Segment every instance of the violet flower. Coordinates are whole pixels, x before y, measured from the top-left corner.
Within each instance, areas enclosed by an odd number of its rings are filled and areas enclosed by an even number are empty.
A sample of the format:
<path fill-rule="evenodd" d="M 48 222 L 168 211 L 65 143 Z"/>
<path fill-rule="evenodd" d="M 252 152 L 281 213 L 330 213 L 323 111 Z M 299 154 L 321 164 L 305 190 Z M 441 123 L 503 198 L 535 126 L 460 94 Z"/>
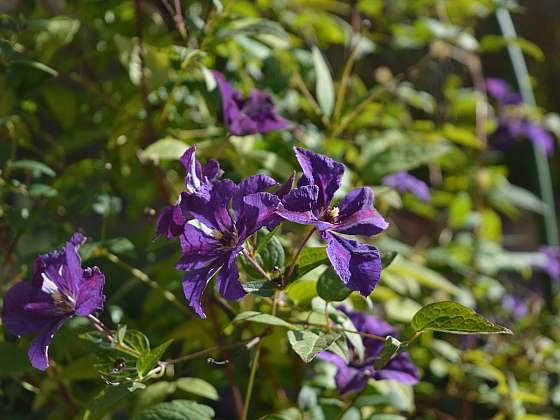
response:
<path fill-rule="evenodd" d="M 502 298 L 501 305 L 502 303 L 502 307 L 511 313 L 514 319 L 518 321 L 526 317 L 529 311 L 528 307 L 524 300 L 511 294 L 505 294 Z"/>
<path fill-rule="evenodd" d="M 553 279 L 560 282 L 560 247 L 554 246 L 543 246 L 539 248 L 539 252 L 544 256 L 544 263 L 540 267 Z"/>
<path fill-rule="evenodd" d="M 230 133 L 237 136 L 242 136 L 279 130 L 291 129 L 293 125 L 278 115 L 273 101 L 271 97 L 268 93 L 255 89 L 251 91 L 247 98 L 243 97 L 242 93 L 234 89 L 230 83 L 226 81 L 223 75 L 217 71 L 212 71 L 217 83 L 221 94 L 224 119 Z"/>
<path fill-rule="evenodd" d="M 496 78 L 489 78 L 485 80 L 488 94 L 496 100 L 499 116 L 498 126 L 495 131 L 491 134 L 490 139 L 496 146 L 502 149 L 523 138 L 527 138 L 548 155 L 552 153 L 554 145 L 554 139 L 551 134 L 540 125 L 532 121 L 526 116 L 521 107 L 523 103 L 522 98 L 520 94 L 511 90 L 508 84 L 504 80 Z"/>
<path fill-rule="evenodd" d="M 407 192 L 412 194 L 422 201 L 429 202 L 431 198 L 430 190 L 425 182 L 411 175 L 404 171 L 400 171 L 384 177 L 382 180 L 383 185 L 396 189 L 402 193 Z"/>
<path fill-rule="evenodd" d="M 48 355 L 48 347 L 54 335 L 66 320 L 74 316 L 87 316 L 103 308 L 104 298 L 103 292 L 104 276 L 97 267 L 82 269 L 77 249 L 86 239 L 81 233 L 75 233 L 65 247 L 36 257 L 35 270 L 32 282 L 20 282 L 11 287 L 4 298 L 3 321 L 9 331 L 18 336 L 37 334 L 28 351 L 29 359 L 33 367 L 43 371 L 49 366 Z"/>
<path fill-rule="evenodd" d="M 345 166 L 328 157 L 295 146 L 296 157 L 303 170 L 303 175 L 298 184 L 298 188 L 292 190 L 283 197 L 277 213 L 284 218 L 297 223 L 313 225 L 320 231 L 322 238 L 327 242 L 327 254 L 333 267 L 344 284 L 349 288 L 367 296 L 372 292 L 379 280 L 381 271 L 381 261 L 379 251 L 375 246 L 348 239 L 340 235 L 361 235 L 370 236 L 380 233 L 388 227 L 388 222 L 373 208 L 373 191 L 367 187 L 357 188 L 346 195 L 335 208 L 330 204 L 335 193 L 340 187 Z"/>
<path fill-rule="evenodd" d="M 362 335 L 365 352 L 363 361 L 359 361 L 351 344 L 349 346 L 349 361 L 348 365 L 340 356 L 327 351 L 319 353 L 318 358 L 336 365 L 338 369 L 335 379 L 336 385 L 341 395 L 345 395 L 354 392 L 359 392 L 366 386 L 369 379 L 381 380 L 385 379 L 394 380 L 404 384 L 413 385 L 418 383 L 419 377 L 418 371 L 407 352 L 400 352 L 391 359 L 383 368 L 376 370 L 373 365 L 383 349 L 384 343 Z M 358 331 L 383 337 L 390 336 L 397 337 L 397 330 L 384 321 L 374 316 L 348 310 L 344 308 L 339 308 L 348 316 Z"/>
<path fill-rule="evenodd" d="M 179 270 L 187 271 L 182 281 L 185 296 L 190 305 L 201 318 L 206 318 L 201 303 L 202 293 L 212 277 L 217 273 L 216 280 L 218 290 L 221 296 L 229 300 L 238 300 L 244 296 L 245 292 L 239 281 L 239 274 L 236 263 L 236 257 L 243 249 L 243 242 L 251 235 L 271 221 L 279 201 L 277 197 L 264 191 L 278 183 L 270 177 L 260 174 L 248 178 L 237 185 L 229 180 L 216 181 L 206 197 L 206 192 L 196 192 L 181 202 L 183 213 L 187 212 L 213 232 L 207 233 L 191 224 L 186 224 L 180 238 L 183 256 L 176 266 Z"/>
<path fill-rule="evenodd" d="M 185 181 L 186 192 L 182 193 L 175 205 L 165 207 L 161 212 L 156 223 L 156 230 L 157 236 L 166 236 L 171 239 L 180 235 L 183 231 L 184 226 L 191 217 L 182 213 L 180 205 L 182 199 L 186 199 L 192 193 L 197 192 L 207 197 L 213 184 L 223 173 L 217 161 L 212 159 L 207 162 L 203 167 L 196 157 L 196 146 L 193 145 L 185 151 L 180 160 L 186 170 Z"/>

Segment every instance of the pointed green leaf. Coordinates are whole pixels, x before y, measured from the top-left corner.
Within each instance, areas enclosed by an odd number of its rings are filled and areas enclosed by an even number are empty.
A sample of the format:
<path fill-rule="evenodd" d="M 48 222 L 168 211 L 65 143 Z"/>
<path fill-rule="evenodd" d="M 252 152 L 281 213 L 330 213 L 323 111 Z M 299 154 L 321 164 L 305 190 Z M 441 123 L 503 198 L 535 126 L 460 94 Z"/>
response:
<path fill-rule="evenodd" d="M 330 267 L 322 273 L 317 282 L 317 294 L 326 301 L 335 302 L 339 302 L 345 300 L 350 295 L 352 291 L 346 287 L 332 267 Z"/>
<path fill-rule="evenodd" d="M 185 400 L 173 400 L 173 401 L 161 403 L 153 406 L 143 411 L 138 415 L 133 417 L 133 420 L 208 420 L 214 418 L 214 410 L 210 407 L 193 401 Z"/>
<path fill-rule="evenodd" d="M 144 353 L 139 357 L 136 363 L 136 366 L 139 376 L 142 377 L 148 373 L 151 369 L 155 367 L 157 363 L 174 340 L 171 339 L 159 346 L 154 349 Z"/>
<path fill-rule="evenodd" d="M 429 330 L 439 331 L 460 334 L 490 334 L 494 333 L 501 334 L 513 334 L 509 329 L 491 322 L 479 315 L 472 309 L 457 303 L 449 301 L 443 301 L 426 305 L 415 314 L 411 322 L 412 327 L 418 332 Z"/>
<path fill-rule="evenodd" d="M 204 380 L 200 378 L 188 377 L 184 377 L 179 379 L 175 382 L 177 388 L 189 393 L 207 398 L 213 400 L 218 400 L 219 398 L 218 393 L 215 387 L 211 384 Z"/>
<path fill-rule="evenodd" d="M 237 322 L 246 321 L 261 323 L 265 324 L 285 327 L 293 329 L 298 327 L 282 319 L 272 315 L 258 312 L 254 311 L 247 311 L 239 314 L 233 319 L 233 323 Z"/>
<path fill-rule="evenodd" d="M 316 76 L 316 96 L 321 110 L 325 116 L 330 117 L 334 109 L 335 97 L 333 81 L 329 68 L 320 51 L 317 47 L 313 47 L 312 53 Z"/>
<path fill-rule="evenodd" d="M 397 339 L 391 336 L 387 336 L 382 350 L 378 357 L 374 363 L 374 368 L 378 370 L 383 368 L 398 352 L 402 343 Z"/>
<path fill-rule="evenodd" d="M 325 333 L 320 330 L 300 330 L 298 331 L 288 331 L 288 339 L 293 349 L 301 358 L 306 364 L 312 361 L 318 353 L 327 349 L 342 336 L 338 333 Z"/>

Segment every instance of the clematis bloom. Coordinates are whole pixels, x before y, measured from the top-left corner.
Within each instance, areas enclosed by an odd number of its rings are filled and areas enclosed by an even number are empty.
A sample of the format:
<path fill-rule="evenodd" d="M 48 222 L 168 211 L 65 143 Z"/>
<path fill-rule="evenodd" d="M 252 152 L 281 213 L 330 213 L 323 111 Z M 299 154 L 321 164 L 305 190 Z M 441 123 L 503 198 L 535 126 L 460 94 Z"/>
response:
<path fill-rule="evenodd" d="M 243 243 L 250 236 L 272 220 L 279 201 L 278 197 L 264 191 L 278 183 L 271 178 L 262 174 L 247 178 L 238 185 L 229 180 L 216 181 L 208 194 L 197 192 L 189 196 L 188 200 L 181 200 L 182 213 L 187 212 L 212 232 L 207 233 L 191 224 L 186 224 L 180 238 L 183 255 L 176 267 L 180 270 L 186 271 L 183 281 L 183 288 L 185 296 L 190 305 L 200 317 L 205 318 L 205 314 L 201 304 L 201 298 L 206 285 L 217 272 L 216 281 L 218 290 L 221 296 L 229 300 L 238 300 L 244 296 L 245 292 L 239 280 L 239 274 L 236 263 L 236 257 L 243 249 Z"/>
<path fill-rule="evenodd" d="M 255 89 L 251 91 L 247 98 L 243 97 L 242 93 L 234 89 L 219 71 L 213 71 L 221 95 L 222 101 L 224 119 L 230 133 L 237 136 L 242 136 L 273 131 L 290 129 L 294 126 L 289 122 L 278 115 L 272 98 L 268 93 Z"/>
<path fill-rule="evenodd" d="M 340 356 L 327 351 L 319 353 L 318 358 L 336 365 L 338 369 L 335 379 L 338 390 L 342 396 L 354 392 L 359 392 L 366 386 L 369 379 L 381 380 L 386 379 L 393 380 L 410 385 L 418 384 L 419 376 L 418 371 L 407 352 L 398 352 L 383 368 L 376 370 L 373 365 L 375 361 L 379 356 L 384 346 L 383 342 L 368 337 L 362 336 L 365 351 L 363 361 L 358 360 L 353 346 L 349 346 L 349 361 L 348 365 Z M 344 308 L 339 308 L 348 316 L 358 331 L 383 337 L 392 336 L 397 338 L 397 330 L 384 321 L 374 316 L 359 312 L 350 311 Z"/>
<path fill-rule="evenodd" d="M 81 269 L 81 260 L 77 251 L 79 247 L 86 239 L 81 233 L 75 233 L 64 248 L 36 257 L 35 270 L 32 282 L 20 282 L 11 287 L 4 298 L 3 321 L 9 331 L 18 336 L 36 334 L 35 338 L 32 342 L 28 352 L 29 359 L 33 367 L 43 371 L 49 366 L 48 347 L 54 335 L 66 320 L 74 316 L 87 316 L 102 309 L 105 297 L 103 294 L 104 276 L 98 267 Z"/>
<path fill-rule="evenodd" d="M 408 192 L 412 194 L 422 201 L 429 202 L 431 198 L 430 190 L 425 182 L 411 175 L 404 171 L 400 171 L 384 177 L 382 181 L 383 185 L 396 189 L 401 192 Z"/>
<path fill-rule="evenodd" d="M 335 206 L 330 206 L 335 192 L 339 189 L 345 168 L 344 165 L 328 157 L 295 146 L 296 157 L 303 171 L 303 175 L 297 187 L 283 196 L 277 214 L 286 219 L 298 223 L 312 225 L 316 227 L 327 244 L 327 255 L 342 282 L 349 288 L 367 296 L 371 293 L 379 280 L 381 271 L 381 259 L 378 249 L 374 246 L 346 238 L 340 235 L 359 235 L 370 236 L 380 233 L 388 227 L 388 222 L 373 208 L 373 191 L 367 187 L 357 188 L 349 193 Z"/>
<path fill-rule="evenodd" d="M 560 279 L 560 247 L 554 246 L 540 246 L 539 251 L 544 257 L 544 262 L 540 267 L 553 279 L 559 281 Z"/>
<path fill-rule="evenodd" d="M 187 149 L 180 159 L 186 171 L 185 180 L 186 191 L 181 194 L 176 204 L 164 208 L 161 212 L 156 223 L 156 232 L 157 236 L 165 236 L 171 239 L 180 235 L 183 231 L 184 226 L 191 217 L 182 213 L 180 204 L 182 199 L 188 199 L 189 195 L 195 192 L 207 197 L 212 186 L 215 181 L 220 178 L 223 173 L 217 161 L 212 159 L 207 162 L 204 166 L 196 159 L 196 146 L 193 146 Z"/>

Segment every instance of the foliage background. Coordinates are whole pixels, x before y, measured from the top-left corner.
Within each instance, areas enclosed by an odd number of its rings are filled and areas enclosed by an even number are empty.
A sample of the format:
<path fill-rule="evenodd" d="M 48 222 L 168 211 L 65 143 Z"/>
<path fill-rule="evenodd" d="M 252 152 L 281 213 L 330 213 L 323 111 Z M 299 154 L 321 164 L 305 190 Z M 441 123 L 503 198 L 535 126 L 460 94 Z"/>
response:
<path fill-rule="evenodd" d="M 2 4 L 0 52 L 0 271 L 2 293 L 16 282 L 30 277 L 35 256 L 59 245 L 77 228 L 87 233 L 91 242 L 82 255 L 88 264 L 101 266 L 106 276 L 107 307 L 102 316 L 108 325 L 122 324 L 143 331 L 154 345 L 174 337 L 169 353 L 180 355 L 253 335 L 261 327 L 248 324 L 228 329 L 232 309 L 212 296 L 207 304 L 209 320 L 199 320 L 185 305 L 180 286 L 181 274 L 173 269 L 180 253 L 176 242 L 153 239 L 156 213 L 182 190 L 182 170 L 176 159 L 189 144 L 197 144 L 201 160 L 218 157 L 228 176 L 237 181 L 256 172 L 267 172 L 283 182 L 297 166 L 290 148 L 296 143 L 344 161 L 351 171 L 345 186 L 373 185 L 377 193 L 376 206 L 391 219 L 392 228 L 377 240 L 380 247 L 400 254 L 368 301 L 351 296 L 355 305 L 401 325 L 404 338 L 410 335 L 409 319 L 422 304 L 448 298 L 476 308 L 482 315 L 512 327 L 515 336 L 466 337 L 425 333 L 410 350 L 422 373 L 422 382 L 414 388 L 376 382 L 345 413 L 346 418 L 556 418 L 560 405 L 557 295 L 548 278 L 530 267 L 543 238 L 539 224 L 542 202 L 526 191 L 537 191 L 530 143 L 522 142 L 501 154 L 486 144 L 496 122 L 491 107 L 485 120 L 476 122 L 477 94 L 472 82 L 482 75 L 515 80 L 493 13 L 497 5 L 491 0 L 339 1 L 315 0 L 181 1 L 185 27 L 177 25 L 173 1 L 44 1 L 7 1 Z M 216 354 L 231 362 L 222 367 L 201 358 L 175 367 L 174 376 L 149 383 L 146 389 L 107 398 L 90 343 L 76 337 L 89 328 L 84 320 L 74 319 L 56 338 L 51 350 L 56 365 L 45 374 L 31 370 L 25 356 L 26 343 L 4 333 L 0 346 L 1 412 L 9 418 L 70 418 L 83 416 L 125 418 L 166 399 L 198 400 L 214 408 L 217 418 L 230 418 L 235 410 L 235 392 L 245 393 L 252 354 L 241 349 Z M 250 419 L 285 410 L 285 418 L 336 418 L 346 407 L 332 388 L 332 370 L 320 362 L 305 366 L 287 345 L 284 331 L 276 329 L 264 342 Z M 560 108 L 559 55 L 558 2 L 524 1 L 514 15 L 541 109 L 532 110 L 537 118 Z M 208 77 L 208 69 L 219 69 L 244 92 L 256 87 L 272 92 L 283 115 L 300 126 L 296 131 L 228 139 L 222 122 L 220 100 Z M 379 186 L 382 177 L 403 168 L 430 182 L 434 198 L 429 205 Z M 314 295 L 318 273 L 312 273 L 286 290 L 282 310 L 285 315 L 305 309 Z M 316 92 L 317 73 L 311 50 L 319 48 L 334 78 L 337 104 L 329 114 L 328 99 L 309 99 L 326 93 L 324 86 Z M 506 292 L 521 298 L 530 310 L 522 319 L 515 319 L 500 302 Z M 232 310 L 269 310 L 269 301 L 250 295 Z M 302 231 L 290 225 L 281 236 L 288 256 Z M 553 185 L 559 185 L 558 152 L 551 158 Z M 344 72 L 354 41 L 359 45 L 351 72 Z M 558 116 L 547 114 L 548 129 L 558 130 Z"/>

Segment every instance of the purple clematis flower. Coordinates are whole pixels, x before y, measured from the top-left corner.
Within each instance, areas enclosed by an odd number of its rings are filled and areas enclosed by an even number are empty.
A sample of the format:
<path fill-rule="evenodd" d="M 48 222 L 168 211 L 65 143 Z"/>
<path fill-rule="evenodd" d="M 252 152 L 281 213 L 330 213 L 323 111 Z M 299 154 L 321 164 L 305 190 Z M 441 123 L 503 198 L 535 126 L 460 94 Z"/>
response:
<path fill-rule="evenodd" d="M 554 146 L 554 139 L 551 134 L 540 125 L 527 118 L 521 106 L 523 102 L 520 94 L 511 90 L 508 84 L 504 80 L 496 78 L 487 78 L 486 83 L 487 93 L 495 99 L 498 107 L 499 117 L 498 126 L 495 131 L 491 134 L 490 139 L 498 148 L 502 149 L 506 148 L 516 141 L 527 138 L 548 155 L 552 153 Z"/>
<path fill-rule="evenodd" d="M 544 263 L 540 266 L 551 278 L 555 280 L 560 281 L 560 247 L 552 246 L 543 246 L 539 248 L 539 252 L 544 256 Z"/>
<path fill-rule="evenodd" d="M 268 93 L 258 90 L 252 90 L 247 98 L 243 97 L 242 93 L 234 89 L 230 83 L 226 81 L 223 75 L 217 71 L 212 71 L 217 83 L 221 94 L 222 100 L 224 118 L 227 126 L 231 134 L 238 136 L 242 136 L 259 133 L 264 133 L 272 131 L 291 129 L 293 125 L 278 115 L 271 97 Z"/>
<path fill-rule="evenodd" d="M 102 308 L 105 298 L 103 294 L 104 276 L 97 267 L 82 269 L 77 249 L 86 239 L 81 233 L 75 233 L 65 247 L 36 257 L 35 270 L 32 282 L 20 282 L 11 287 L 4 298 L 3 321 L 9 331 L 18 336 L 36 334 L 36 338 L 32 341 L 28 354 L 32 366 L 43 371 L 49 366 L 48 355 L 48 347 L 54 335 L 66 320 L 74 316 L 87 316 Z"/>
<path fill-rule="evenodd" d="M 501 305 L 502 303 L 502 307 L 512 314 L 514 319 L 518 321 L 526 317 L 529 312 L 528 306 L 523 299 L 520 298 L 511 294 L 505 294 L 502 298 Z"/>
<path fill-rule="evenodd" d="M 171 239 L 178 236 L 183 232 L 184 226 L 192 217 L 187 214 L 183 214 L 180 204 L 182 199 L 187 199 L 190 194 L 197 192 L 207 197 L 212 186 L 215 181 L 220 178 L 223 173 L 217 161 L 212 159 L 207 162 L 203 167 L 196 157 L 196 146 L 192 146 L 185 151 L 180 160 L 186 170 L 185 181 L 186 192 L 182 193 L 178 201 L 175 205 L 165 207 L 161 212 L 156 223 L 156 230 L 157 236 L 166 236 Z"/>
<path fill-rule="evenodd" d="M 419 377 L 418 371 L 407 352 L 400 352 L 396 355 L 381 369 L 375 370 L 373 364 L 380 354 L 384 345 L 383 342 L 367 337 L 362 337 L 365 350 L 364 360 L 360 362 L 357 358 L 353 347 L 349 345 L 350 355 L 350 361 L 347 365 L 341 357 L 330 352 L 322 352 L 317 357 L 336 365 L 338 369 L 335 379 L 338 390 L 342 395 L 360 391 L 366 386 L 369 379 L 381 380 L 388 379 L 411 385 L 418 383 Z M 339 308 L 348 316 L 358 331 L 383 337 L 390 336 L 396 337 L 397 330 L 381 319 L 364 313 L 351 311 L 344 308 Z"/>
<path fill-rule="evenodd" d="M 312 225 L 318 229 L 327 244 L 327 254 L 333 267 L 344 284 L 349 288 L 367 296 L 372 292 L 379 280 L 381 271 L 381 261 L 378 249 L 371 245 L 348 239 L 340 235 L 361 235 L 370 236 L 380 233 L 388 227 L 388 222 L 373 208 L 373 191 L 367 187 L 357 188 L 346 195 L 339 203 L 337 207 L 332 207 L 331 202 L 335 192 L 339 189 L 345 168 L 344 165 L 328 157 L 295 146 L 296 157 L 303 170 L 303 175 L 298 184 L 298 188 L 292 190 L 283 196 L 277 214 L 288 220 L 298 223 Z"/>
<path fill-rule="evenodd" d="M 430 190 L 425 182 L 411 175 L 404 171 L 400 171 L 384 177 L 382 181 L 383 185 L 396 189 L 401 192 L 408 192 L 425 202 L 429 202 L 431 198 Z"/>
<path fill-rule="evenodd" d="M 222 297 L 229 300 L 238 300 L 246 294 L 239 280 L 239 274 L 236 263 L 236 257 L 243 249 L 243 242 L 250 236 L 271 221 L 279 202 L 278 197 L 264 191 L 277 184 L 275 180 L 265 175 L 260 174 L 248 178 L 237 185 L 229 180 L 216 181 L 207 196 L 205 192 L 196 192 L 180 202 L 183 212 L 187 212 L 213 232 L 209 234 L 191 224 L 186 224 L 180 238 L 183 255 L 176 268 L 187 272 L 182 280 L 184 293 L 190 305 L 200 317 L 206 318 L 201 303 L 202 294 L 210 279 L 217 273 L 217 288 Z"/>

